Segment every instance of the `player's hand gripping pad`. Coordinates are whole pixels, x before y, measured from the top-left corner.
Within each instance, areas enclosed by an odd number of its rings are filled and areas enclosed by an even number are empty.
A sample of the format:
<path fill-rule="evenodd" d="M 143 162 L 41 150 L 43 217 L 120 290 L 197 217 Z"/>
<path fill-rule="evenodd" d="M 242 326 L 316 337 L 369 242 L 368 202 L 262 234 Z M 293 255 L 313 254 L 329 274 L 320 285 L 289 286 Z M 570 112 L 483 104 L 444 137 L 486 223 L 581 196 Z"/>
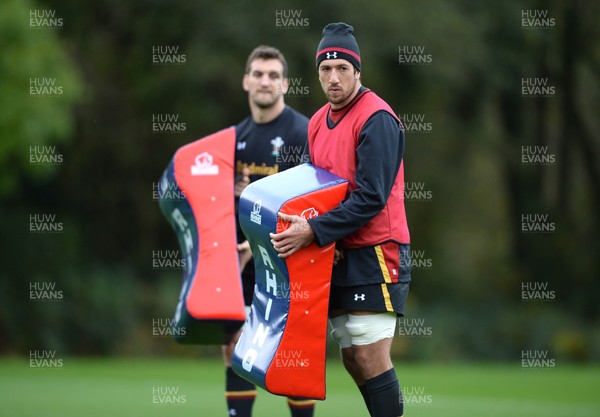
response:
<path fill-rule="evenodd" d="M 239 205 L 240 223 L 252 249 L 256 271 L 256 283 L 251 310 L 233 356 L 233 368 L 238 374 L 274 394 L 319 399 L 325 399 L 325 366 L 328 310 L 330 281 L 334 254 L 334 243 L 322 248 L 313 243 L 284 260 L 279 258 L 270 241 L 269 233 L 283 231 L 291 224 L 278 219 L 278 212 L 312 218 L 336 207 L 345 197 L 347 188 L 346 181 L 326 171 L 308 164 L 304 164 L 277 174 L 266 177 L 249 185 L 242 194 Z"/>
<path fill-rule="evenodd" d="M 186 344 L 220 344 L 225 342 L 225 327 L 243 323 L 245 314 L 239 267 L 235 226 L 234 183 L 235 128 L 231 127 L 181 147 L 177 152 L 161 178 L 158 188 L 158 193 L 161 210 L 176 232 L 185 261 L 182 286 L 171 331 L 175 341 Z"/>

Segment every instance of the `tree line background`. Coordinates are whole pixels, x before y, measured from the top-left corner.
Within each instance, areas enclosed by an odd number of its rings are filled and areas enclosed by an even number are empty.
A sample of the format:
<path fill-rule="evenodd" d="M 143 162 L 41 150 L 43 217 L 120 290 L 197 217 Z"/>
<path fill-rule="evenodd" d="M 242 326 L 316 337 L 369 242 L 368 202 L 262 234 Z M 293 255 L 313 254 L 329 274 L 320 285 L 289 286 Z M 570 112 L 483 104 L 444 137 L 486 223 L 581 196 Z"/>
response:
<path fill-rule="evenodd" d="M 152 319 L 172 317 L 181 283 L 181 270 L 153 268 L 153 251 L 180 249 L 153 196 L 153 187 L 179 146 L 241 121 L 248 113 L 247 97 L 240 85 L 246 57 L 257 44 L 275 45 L 287 56 L 291 76 L 303 93 L 287 97 L 286 102 L 310 117 L 324 102 L 313 60 L 325 24 L 342 20 L 353 25 L 361 49 L 363 84 L 377 92 L 401 115 L 421 116 L 429 128 L 407 134 L 405 156 L 406 182 L 427 191 L 425 201 L 406 201 L 413 251 L 423 262 L 414 268 L 407 317 L 430 329 L 429 337 L 397 337 L 394 354 L 406 358 L 452 360 L 518 360 L 523 349 L 547 349 L 556 358 L 577 361 L 599 360 L 600 184 L 599 96 L 600 50 L 599 5 L 593 1 L 525 0 L 500 2 L 444 1 L 288 1 L 274 2 L 143 1 L 7 0 L 0 5 L 0 222 L 1 226 L 0 353 L 26 356 L 31 349 L 53 349 L 63 355 L 214 354 L 214 349 L 181 347 L 152 335 Z M 64 88 L 59 97 L 31 97 L 30 79 L 53 78 Z M 53 283 L 65 296 L 54 302 L 30 301 L 31 282 Z M 556 89 L 549 97 L 525 97 L 522 92 L 523 78 L 544 78 Z M 31 215 L 50 214 L 63 225 L 60 233 L 30 233 Z M 398 61 L 401 46 L 421 46 L 432 61 L 426 65 L 405 65 Z M 53 10 L 63 23 L 59 28 L 30 28 L 31 10 Z M 155 114 L 173 114 L 186 125 L 184 133 L 152 131 Z M 543 28 L 523 28 L 522 10 L 547 10 L 555 25 Z M 176 46 L 186 62 L 172 65 L 153 64 L 153 47 Z M 542 214 L 555 226 L 550 233 L 523 233 L 523 215 Z M 63 159 L 57 164 L 31 164 L 31 148 L 50 146 Z M 553 163 L 523 164 L 523 147 L 546 146 Z M 555 297 L 544 300 L 523 300 L 523 283 L 542 283 Z M 280 13 L 300 15 L 302 23 L 284 28 L 275 20 Z"/>

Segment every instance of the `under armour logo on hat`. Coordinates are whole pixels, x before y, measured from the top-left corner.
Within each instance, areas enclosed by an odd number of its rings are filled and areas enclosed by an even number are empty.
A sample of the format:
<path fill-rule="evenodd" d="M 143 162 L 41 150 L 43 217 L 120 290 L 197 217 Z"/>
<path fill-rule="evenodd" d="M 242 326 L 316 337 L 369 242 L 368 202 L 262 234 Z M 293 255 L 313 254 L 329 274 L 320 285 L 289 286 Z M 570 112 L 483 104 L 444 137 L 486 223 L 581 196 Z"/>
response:
<path fill-rule="evenodd" d="M 326 54 L 327 59 L 337 59 L 337 52 L 329 53 L 328 51 Z"/>
<path fill-rule="evenodd" d="M 362 295 L 361 293 L 359 297 L 359 294 L 354 294 L 354 301 L 358 301 L 359 300 L 361 301 L 365 301 L 366 296 L 365 296 L 364 292 Z"/>

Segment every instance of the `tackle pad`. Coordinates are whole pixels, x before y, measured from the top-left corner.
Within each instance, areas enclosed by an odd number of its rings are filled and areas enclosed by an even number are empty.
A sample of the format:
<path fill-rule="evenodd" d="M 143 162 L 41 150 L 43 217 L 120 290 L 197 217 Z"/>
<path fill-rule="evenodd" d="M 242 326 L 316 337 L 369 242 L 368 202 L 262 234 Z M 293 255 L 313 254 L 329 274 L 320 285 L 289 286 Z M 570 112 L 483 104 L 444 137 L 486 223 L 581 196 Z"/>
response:
<path fill-rule="evenodd" d="M 185 344 L 221 344 L 225 342 L 227 328 L 241 325 L 245 318 L 245 314 L 237 248 L 234 197 L 234 179 L 235 127 L 230 127 L 179 148 L 158 183 L 158 197 L 161 210 L 175 231 L 182 251 L 183 282 L 170 333 L 177 342 Z"/>
<path fill-rule="evenodd" d="M 239 204 L 239 221 L 252 249 L 256 274 L 256 282 L 251 309 L 242 334 L 233 354 L 233 369 L 239 375 L 274 394 L 317 399 L 325 399 L 325 366 L 329 291 L 335 244 L 319 247 L 314 242 L 284 260 L 280 258 L 271 243 L 269 233 L 279 233 L 288 228 L 291 224 L 278 218 L 278 212 L 310 218 L 320 215 L 334 208 L 345 198 L 348 182 L 324 170 L 308 164 L 304 164 L 267 177 L 250 184 L 242 193 Z"/>

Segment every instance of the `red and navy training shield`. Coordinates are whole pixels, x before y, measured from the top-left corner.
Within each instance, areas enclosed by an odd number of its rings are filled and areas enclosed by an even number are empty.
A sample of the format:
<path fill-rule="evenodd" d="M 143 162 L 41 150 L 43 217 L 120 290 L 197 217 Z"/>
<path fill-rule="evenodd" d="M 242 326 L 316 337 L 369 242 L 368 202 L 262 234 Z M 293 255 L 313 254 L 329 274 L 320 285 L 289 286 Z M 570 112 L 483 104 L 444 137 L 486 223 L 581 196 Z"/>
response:
<path fill-rule="evenodd" d="M 245 319 L 244 304 L 240 276 L 236 237 L 234 195 L 235 128 L 231 127 L 181 147 L 177 152 L 161 178 L 158 189 L 160 208 L 175 231 L 185 260 L 182 286 L 173 322 L 172 335 L 177 342 L 187 344 L 220 344 L 224 342 L 225 326 L 239 324 Z"/>
<path fill-rule="evenodd" d="M 344 199 L 347 189 L 347 181 L 307 163 L 264 178 L 249 185 L 242 194 L 239 205 L 240 224 L 250 244 L 253 254 L 256 273 L 256 282 L 251 310 L 233 356 L 233 368 L 236 373 L 274 394 L 319 399 L 325 399 L 325 365 L 329 292 L 334 250 L 334 243 L 321 248 L 314 243 L 306 247 L 284 260 L 279 258 L 270 241 L 269 233 L 284 231 L 290 224 L 278 219 L 277 212 L 312 218 L 335 208 Z"/>

